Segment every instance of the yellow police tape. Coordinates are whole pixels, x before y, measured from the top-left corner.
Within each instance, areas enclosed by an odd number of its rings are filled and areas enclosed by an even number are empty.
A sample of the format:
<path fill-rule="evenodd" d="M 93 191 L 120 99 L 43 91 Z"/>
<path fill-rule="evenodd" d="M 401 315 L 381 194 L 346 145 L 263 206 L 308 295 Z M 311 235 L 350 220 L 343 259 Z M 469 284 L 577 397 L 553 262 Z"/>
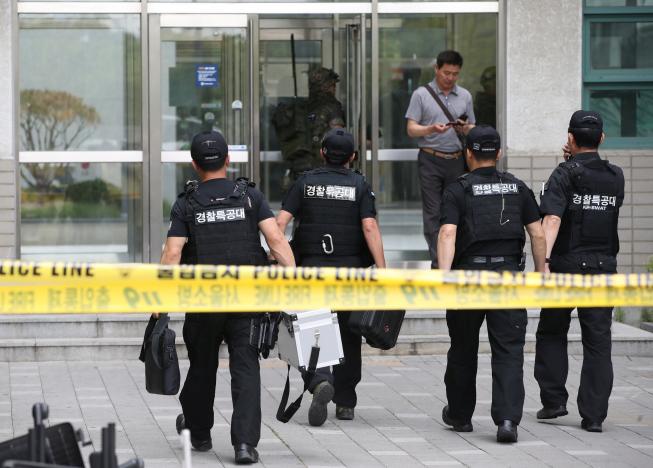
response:
<path fill-rule="evenodd" d="M 81 263 L 0 261 L 0 314 L 99 313 L 189 312 L 302 310 L 326 307 L 338 310 L 423 309 L 486 309 L 591 306 L 653 306 L 653 274 L 584 275 L 523 273 L 513 272 L 415 270 L 308 267 L 299 268 L 236 266 L 167 266 L 152 264 L 93 264 Z"/>

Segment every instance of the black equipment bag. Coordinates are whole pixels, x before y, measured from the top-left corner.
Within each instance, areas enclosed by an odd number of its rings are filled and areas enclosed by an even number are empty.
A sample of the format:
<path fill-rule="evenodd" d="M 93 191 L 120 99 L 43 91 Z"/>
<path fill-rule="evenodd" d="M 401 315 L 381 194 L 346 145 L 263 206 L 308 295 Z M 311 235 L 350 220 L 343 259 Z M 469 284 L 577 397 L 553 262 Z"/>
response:
<path fill-rule="evenodd" d="M 348 326 L 352 331 L 365 337 L 367 343 L 372 347 L 384 350 L 389 350 L 395 346 L 398 338 L 405 315 L 405 311 L 401 310 L 380 310 L 376 311 L 371 311 L 351 312 L 348 322 Z"/>
<path fill-rule="evenodd" d="M 139 359 L 145 363 L 145 371 L 146 389 L 149 393 L 165 395 L 176 395 L 180 387 L 180 369 L 175 344 L 176 333 L 168 328 L 169 318 L 167 314 L 160 314 L 158 319 L 152 315 L 146 329 Z"/>

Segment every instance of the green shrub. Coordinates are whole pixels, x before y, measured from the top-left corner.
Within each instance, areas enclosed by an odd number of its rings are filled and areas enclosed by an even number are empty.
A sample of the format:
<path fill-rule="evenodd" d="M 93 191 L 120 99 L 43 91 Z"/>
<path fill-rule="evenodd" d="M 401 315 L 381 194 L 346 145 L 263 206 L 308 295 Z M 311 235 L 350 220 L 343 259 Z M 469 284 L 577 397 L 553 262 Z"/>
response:
<path fill-rule="evenodd" d="M 109 203 L 111 202 L 109 189 L 107 183 L 101 179 L 97 178 L 96 179 L 70 184 L 65 191 L 66 200 L 77 203 L 95 203 L 102 202 Z"/>

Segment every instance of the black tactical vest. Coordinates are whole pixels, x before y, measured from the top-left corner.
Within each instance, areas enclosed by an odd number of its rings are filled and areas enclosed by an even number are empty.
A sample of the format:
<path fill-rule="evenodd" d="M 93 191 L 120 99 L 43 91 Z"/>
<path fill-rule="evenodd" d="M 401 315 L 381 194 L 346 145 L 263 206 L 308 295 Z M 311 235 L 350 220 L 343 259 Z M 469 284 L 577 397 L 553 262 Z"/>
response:
<path fill-rule="evenodd" d="M 298 226 L 293 235 L 293 246 L 301 256 L 361 256 L 369 254 L 361 226 L 360 211 L 360 195 L 365 188 L 364 176 L 345 168 L 324 167 L 307 172 L 298 183 L 302 183 L 302 207 Z"/>
<path fill-rule="evenodd" d="M 616 256 L 619 248 L 618 233 L 617 229 L 619 208 L 617 204 L 621 179 L 617 168 L 604 160 L 597 159 L 579 161 L 573 160 L 561 163 L 560 167 L 566 171 L 572 183 L 566 209 L 562 219 L 559 233 L 552 251 L 552 255 L 564 255 L 570 253 L 595 253 Z"/>
<path fill-rule="evenodd" d="M 458 182 L 462 185 L 465 191 L 465 215 L 461 226 L 459 224 L 456 240 L 456 257 L 464 256 L 466 250 L 473 244 L 484 241 L 511 240 L 520 242 L 511 242 L 515 247 L 515 252 L 506 253 L 506 255 L 520 256 L 525 242 L 525 236 L 521 213 L 522 211 L 521 185 L 515 177 L 508 173 L 501 173 L 496 171 L 490 175 L 484 175 L 473 172 L 464 175 L 458 178 Z"/>
<path fill-rule="evenodd" d="M 267 257 L 261 245 L 257 220 L 251 200 L 247 193 L 250 184 L 246 178 L 239 178 L 231 195 L 223 199 L 212 198 L 199 192 L 196 182 L 187 184 L 185 193 L 179 196 L 186 198 L 186 218 L 189 228 L 189 238 L 183 250 L 181 264 L 261 265 L 267 264 Z"/>

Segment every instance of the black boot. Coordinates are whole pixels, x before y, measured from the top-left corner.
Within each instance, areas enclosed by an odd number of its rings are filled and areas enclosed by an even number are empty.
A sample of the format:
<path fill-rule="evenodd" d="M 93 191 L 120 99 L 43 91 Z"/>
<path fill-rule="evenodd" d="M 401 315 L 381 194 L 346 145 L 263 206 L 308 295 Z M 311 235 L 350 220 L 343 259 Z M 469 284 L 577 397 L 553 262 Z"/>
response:
<path fill-rule="evenodd" d="M 235 455 L 235 464 L 251 464 L 259 462 L 259 456 L 257 450 L 252 446 L 245 443 L 242 443 L 234 445 Z"/>
<path fill-rule="evenodd" d="M 568 413 L 565 405 L 559 405 L 561 406 L 550 408 L 544 407 L 536 413 L 536 417 L 539 419 L 552 419 L 567 415 Z"/>
<path fill-rule="evenodd" d="M 589 432 L 593 432 L 600 433 L 602 432 L 602 424 L 598 422 L 588 421 L 590 420 L 584 419 L 581 422 L 581 427 L 585 430 Z"/>
<path fill-rule="evenodd" d="M 497 442 L 504 443 L 513 443 L 517 442 L 518 435 L 517 430 L 517 424 L 509 420 L 505 420 L 500 424 L 498 425 L 497 438 Z"/>
<path fill-rule="evenodd" d="M 354 408 L 347 407 L 341 406 L 336 405 L 336 418 L 340 420 L 353 420 L 355 415 L 355 411 Z"/>
<path fill-rule="evenodd" d="M 209 451 L 212 447 L 212 443 L 211 439 L 200 439 L 193 437 L 191 432 L 190 440 L 192 445 L 195 450 L 202 452 Z M 181 434 L 182 430 L 187 428 L 185 424 L 185 418 L 183 413 L 177 416 L 176 421 L 176 429 L 178 434 Z"/>
<path fill-rule="evenodd" d="M 454 431 L 459 432 L 473 432 L 473 427 L 471 421 L 465 422 L 458 421 L 454 421 L 449 415 L 449 409 L 448 405 L 443 408 L 442 413 L 442 419 L 444 423 L 452 427 Z"/>
<path fill-rule="evenodd" d="M 326 421 L 328 413 L 327 410 L 327 406 L 333 397 L 335 388 L 327 381 L 322 381 L 313 390 L 313 399 L 308 412 L 308 421 L 311 426 L 321 426 Z"/>

